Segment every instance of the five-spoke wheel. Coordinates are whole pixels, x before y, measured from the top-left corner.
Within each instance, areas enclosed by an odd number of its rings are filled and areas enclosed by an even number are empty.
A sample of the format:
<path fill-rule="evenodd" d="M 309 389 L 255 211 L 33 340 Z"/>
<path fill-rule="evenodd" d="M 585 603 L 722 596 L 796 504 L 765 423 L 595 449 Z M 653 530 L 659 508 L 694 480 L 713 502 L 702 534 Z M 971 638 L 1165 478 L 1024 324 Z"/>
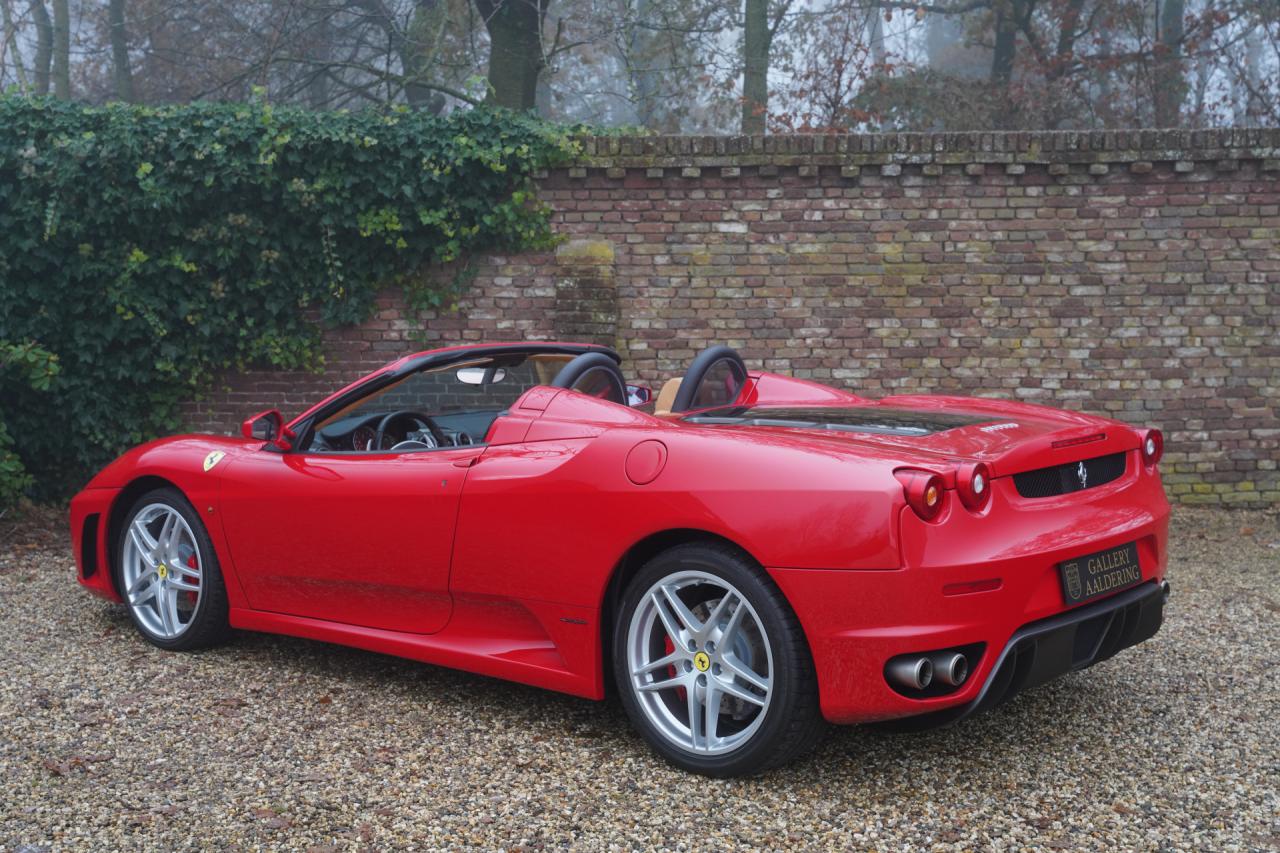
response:
<path fill-rule="evenodd" d="M 681 571 L 663 578 L 647 590 L 631 620 L 627 642 L 628 666 L 634 690 L 639 694 L 640 706 L 651 723 L 673 742 L 694 753 L 715 754 L 730 751 L 751 737 L 761 724 L 769 707 L 772 663 L 768 640 L 759 618 L 740 591 L 722 579 L 703 571 Z"/>
<path fill-rule="evenodd" d="M 227 602 L 216 557 L 204 527 L 187 500 L 178 491 L 164 487 L 144 495 L 133 505 L 119 534 L 118 587 L 137 628 L 151 642 L 167 649 L 190 649 L 211 644 L 226 634 Z"/>
<path fill-rule="evenodd" d="M 139 622 L 156 637 L 166 640 L 176 639 L 188 628 L 199 603 L 201 572 L 198 549 L 190 527 L 177 510 L 163 503 L 153 503 L 142 508 L 134 517 L 128 528 L 122 565 L 126 599 Z"/>
<path fill-rule="evenodd" d="M 658 751 L 681 767 L 712 775 L 735 775 L 762 770 L 785 761 L 815 742 L 822 729 L 816 701 L 816 684 L 808 651 L 793 613 L 767 575 L 736 549 L 713 543 L 683 545 L 659 555 L 643 567 L 624 592 L 615 634 L 615 669 L 623 701 L 634 724 Z"/>

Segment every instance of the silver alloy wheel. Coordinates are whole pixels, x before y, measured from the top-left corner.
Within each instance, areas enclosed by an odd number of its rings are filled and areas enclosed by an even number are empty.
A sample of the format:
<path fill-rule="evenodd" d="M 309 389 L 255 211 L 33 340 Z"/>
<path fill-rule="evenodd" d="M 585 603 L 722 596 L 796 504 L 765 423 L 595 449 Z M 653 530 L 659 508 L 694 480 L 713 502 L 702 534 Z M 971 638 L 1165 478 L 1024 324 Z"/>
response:
<path fill-rule="evenodd" d="M 763 723 L 771 699 L 774 670 L 771 650 L 762 620 L 744 596 L 724 579 L 704 572 L 689 570 L 670 574 L 649 588 L 632 615 L 627 636 L 627 661 L 631 684 L 639 705 L 649 722 L 669 741 L 684 750 L 699 755 L 726 754 L 746 744 Z"/>
<path fill-rule="evenodd" d="M 162 640 L 172 640 L 182 635 L 190 625 L 199 604 L 201 593 L 201 558 L 195 537 L 190 527 L 178 510 L 164 503 L 154 503 L 146 506 L 135 515 L 126 533 L 122 564 L 122 577 L 126 600 L 136 618 L 148 633 Z"/>

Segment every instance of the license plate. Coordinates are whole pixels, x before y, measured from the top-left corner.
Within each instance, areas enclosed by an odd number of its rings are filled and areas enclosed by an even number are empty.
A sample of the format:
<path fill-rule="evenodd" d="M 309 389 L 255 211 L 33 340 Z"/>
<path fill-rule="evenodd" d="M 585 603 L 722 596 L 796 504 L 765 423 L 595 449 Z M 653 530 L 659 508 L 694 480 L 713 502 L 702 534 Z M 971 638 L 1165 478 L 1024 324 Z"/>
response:
<path fill-rule="evenodd" d="M 1138 584 L 1142 579 L 1136 543 L 1131 542 L 1114 548 L 1086 555 L 1057 564 L 1064 598 L 1068 605 L 1080 604 Z"/>

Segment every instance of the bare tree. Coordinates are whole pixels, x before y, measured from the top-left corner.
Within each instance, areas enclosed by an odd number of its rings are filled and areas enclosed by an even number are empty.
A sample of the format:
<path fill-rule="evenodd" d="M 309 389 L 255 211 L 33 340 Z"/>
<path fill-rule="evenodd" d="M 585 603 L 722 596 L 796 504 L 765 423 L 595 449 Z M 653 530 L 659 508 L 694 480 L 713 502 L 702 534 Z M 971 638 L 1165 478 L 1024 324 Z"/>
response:
<path fill-rule="evenodd" d="M 318 109 L 363 108 L 400 104 L 439 113 L 489 102 L 557 120 L 644 126 L 665 132 L 724 132 L 1053 128 L 1280 123 L 1280 0 L 235 0 L 0 0 L 0 87 L 100 102 L 115 99 L 147 103 L 246 99 L 260 86 L 274 102 L 302 103 Z"/>
<path fill-rule="evenodd" d="M 745 0 L 744 11 L 744 54 L 743 97 L 741 131 L 745 134 L 759 134 L 765 131 L 768 101 L 769 34 L 768 29 L 768 0 Z"/>
<path fill-rule="evenodd" d="M 53 45 L 53 83 L 55 96 L 62 99 L 71 99 L 70 72 L 70 18 L 68 0 L 52 0 L 53 12 L 52 37 Z"/>
<path fill-rule="evenodd" d="M 474 0 L 475 6 L 483 21 L 489 36 L 488 80 L 489 88 L 488 103 L 517 110 L 530 110 L 536 107 L 538 79 L 545 65 L 542 31 L 549 0 Z"/>
<path fill-rule="evenodd" d="M 768 81 L 772 44 L 775 36 L 790 8 L 792 0 L 777 0 L 771 14 L 768 0 L 744 0 L 742 112 L 741 131 L 745 134 L 757 134 L 765 131 L 767 121 L 769 92 Z"/>
<path fill-rule="evenodd" d="M 116 98 L 127 103 L 135 100 L 126 26 L 126 0 L 109 0 L 108 9 L 108 17 L 109 33 L 112 51 L 114 87 Z"/>
<path fill-rule="evenodd" d="M 0 36 L 0 78 L 2 78 L 6 64 L 11 61 L 13 66 L 20 91 L 26 91 L 28 87 L 28 82 L 21 52 L 17 39 L 18 27 L 13 14 L 10 0 L 0 0 L 0 20 L 3 26 L 3 32 Z"/>
<path fill-rule="evenodd" d="M 52 21 L 43 0 L 30 0 L 30 7 L 36 33 L 36 50 L 34 60 L 34 90 L 37 95 L 47 95 L 50 91 L 54 36 Z"/>
<path fill-rule="evenodd" d="M 1182 50 L 1185 33 L 1184 26 L 1185 0 L 1163 0 L 1158 7 L 1158 42 L 1155 48 L 1154 65 L 1154 112 L 1155 122 L 1158 127 L 1178 127 L 1181 108 L 1187 92 Z"/>

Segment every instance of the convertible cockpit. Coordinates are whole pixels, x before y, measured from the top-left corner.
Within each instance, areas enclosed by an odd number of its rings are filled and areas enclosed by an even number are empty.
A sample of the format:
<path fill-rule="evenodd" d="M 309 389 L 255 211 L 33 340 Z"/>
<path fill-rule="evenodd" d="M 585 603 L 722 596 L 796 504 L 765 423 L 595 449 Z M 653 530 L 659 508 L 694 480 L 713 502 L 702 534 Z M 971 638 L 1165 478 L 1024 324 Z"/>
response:
<path fill-rule="evenodd" d="M 429 362 L 377 375 L 344 395 L 300 432 L 299 448 L 312 452 L 346 453 L 399 452 L 485 444 L 496 421 L 531 388 L 541 386 L 567 388 L 626 405 L 629 391 L 618 367 L 617 355 L 604 349 L 584 349 L 542 351 L 535 345 L 526 349 L 471 355 L 435 364 Z"/>
<path fill-rule="evenodd" d="M 532 388 L 540 386 L 569 389 L 621 405 L 643 406 L 653 402 L 649 389 L 626 385 L 616 352 L 600 347 L 552 344 L 516 344 L 441 350 L 402 360 L 350 388 L 305 417 L 294 429 L 297 450 L 324 453 L 389 453 L 488 444 L 500 419 Z M 736 400 L 748 377 L 740 356 L 727 346 L 714 346 L 700 353 L 682 378 L 669 381 L 658 398 L 656 415 L 677 415 L 694 410 L 726 405 Z"/>

